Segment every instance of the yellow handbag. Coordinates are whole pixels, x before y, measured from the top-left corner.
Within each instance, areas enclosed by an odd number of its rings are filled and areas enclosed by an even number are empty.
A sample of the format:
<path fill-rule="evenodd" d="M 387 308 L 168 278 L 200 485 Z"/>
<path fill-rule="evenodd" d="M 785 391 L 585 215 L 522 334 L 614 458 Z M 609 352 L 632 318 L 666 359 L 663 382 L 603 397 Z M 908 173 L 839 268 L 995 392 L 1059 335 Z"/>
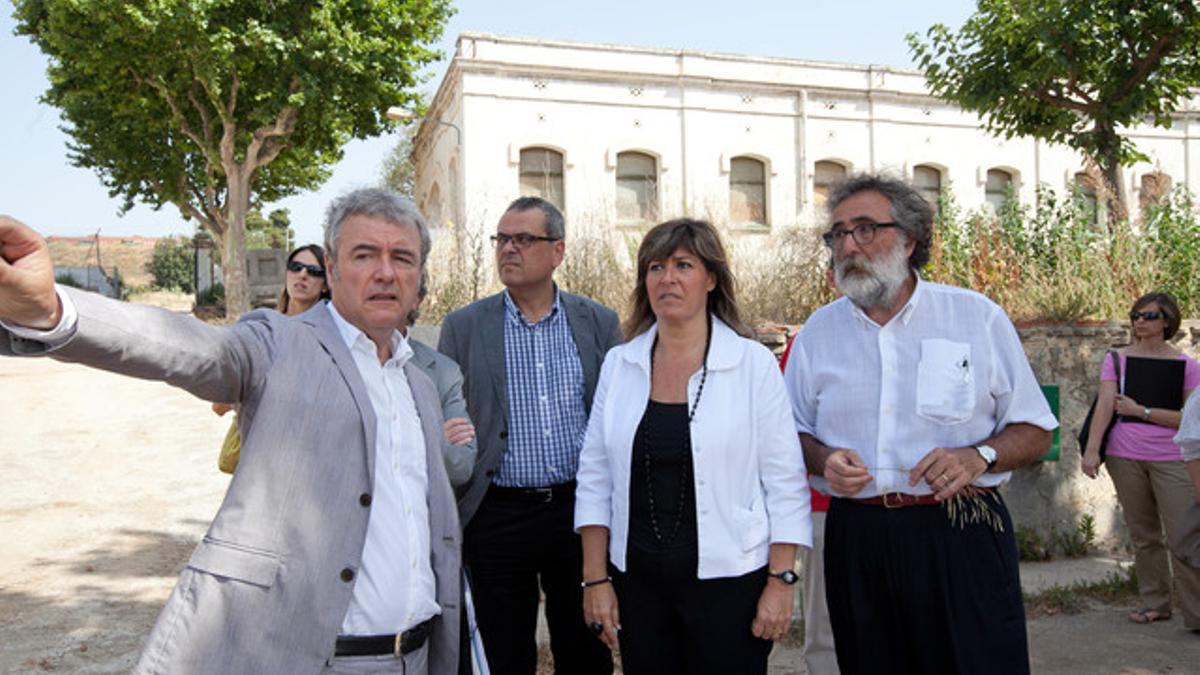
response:
<path fill-rule="evenodd" d="M 236 468 L 240 457 L 240 436 L 235 418 L 225 437 L 220 450 L 218 465 L 220 471 L 227 473 L 232 474 Z"/>

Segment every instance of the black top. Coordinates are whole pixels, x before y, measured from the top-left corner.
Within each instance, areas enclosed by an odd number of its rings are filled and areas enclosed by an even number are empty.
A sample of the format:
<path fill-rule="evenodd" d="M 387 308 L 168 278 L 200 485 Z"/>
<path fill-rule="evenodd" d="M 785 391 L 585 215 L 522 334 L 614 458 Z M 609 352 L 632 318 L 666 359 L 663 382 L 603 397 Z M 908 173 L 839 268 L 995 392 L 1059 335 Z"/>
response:
<path fill-rule="evenodd" d="M 669 554 L 694 570 L 697 552 L 696 509 L 687 403 L 662 403 L 649 400 L 633 441 L 629 497 L 629 526 L 628 549 L 633 558 Z"/>

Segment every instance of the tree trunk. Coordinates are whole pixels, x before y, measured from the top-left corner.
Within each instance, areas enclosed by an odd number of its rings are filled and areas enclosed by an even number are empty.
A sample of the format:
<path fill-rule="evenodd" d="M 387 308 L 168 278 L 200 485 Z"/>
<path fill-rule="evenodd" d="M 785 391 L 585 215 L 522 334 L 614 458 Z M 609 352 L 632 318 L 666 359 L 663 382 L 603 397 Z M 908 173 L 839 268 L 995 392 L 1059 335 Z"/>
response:
<path fill-rule="evenodd" d="M 1100 137 L 1101 145 L 1097 158 L 1105 182 L 1104 191 L 1107 209 L 1107 221 L 1110 231 L 1114 231 L 1119 222 L 1123 222 L 1128 217 L 1128 206 L 1126 193 L 1122 178 L 1122 169 L 1119 156 L 1120 138 L 1115 128 L 1098 123 L 1096 128 Z"/>
<path fill-rule="evenodd" d="M 245 219 L 249 206 L 249 190 L 244 181 L 240 180 L 240 171 L 228 174 L 228 190 L 226 204 L 226 221 L 227 229 L 223 242 L 223 272 L 225 291 L 226 314 L 227 318 L 237 318 L 250 310 L 250 299 L 248 283 L 245 236 Z"/>

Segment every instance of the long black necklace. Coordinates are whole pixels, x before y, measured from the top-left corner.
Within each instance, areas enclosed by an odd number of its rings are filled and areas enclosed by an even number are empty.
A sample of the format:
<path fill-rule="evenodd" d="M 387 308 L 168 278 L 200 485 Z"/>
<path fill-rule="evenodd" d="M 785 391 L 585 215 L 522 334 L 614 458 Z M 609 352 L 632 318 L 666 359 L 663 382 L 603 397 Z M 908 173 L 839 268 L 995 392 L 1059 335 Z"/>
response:
<path fill-rule="evenodd" d="M 678 508 L 670 536 L 665 538 L 659 526 L 653 486 L 651 453 L 648 447 L 644 453 L 644 467 L 651 528 L 654 537 L 665 545 L 669 545 L 676 539 L 683 521 L 684 509 L 688 492 L 687 487 L 690 480 L 689 472 L 691 451 L 690 428 L 700 401 L 708 373 L 707 358 L 711 342 L 712 327 L 710 317 L 707 329 L 705 349 L 702 364 L 702 376 L 694 399 L 688 413 L 688 428 L 680 448 L 680 459 L 681 473 L 679 489 Z M 652 380 L 655 355 L 659 336 L 656 334 L 651 351 L 651 378 Z"/>

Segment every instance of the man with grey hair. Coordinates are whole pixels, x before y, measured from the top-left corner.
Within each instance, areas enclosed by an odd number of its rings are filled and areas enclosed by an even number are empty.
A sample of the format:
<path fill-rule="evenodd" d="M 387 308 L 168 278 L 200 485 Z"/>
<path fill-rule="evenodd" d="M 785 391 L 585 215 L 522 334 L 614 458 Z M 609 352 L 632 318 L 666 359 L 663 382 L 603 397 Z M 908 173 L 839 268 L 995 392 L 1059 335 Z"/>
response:
<path fill-rule="evenodd" d="M 221 507 L 186 566 L 133 671 L 140 673 L 455 673 L 458 661 L 460 538 L 454 498 L 442 462 L 441 409 L 432 383 L 411 361 L 411 349 L 400 331 L 413 304 L 430 245 L 424 220 L 409 201 L 378 189 L 351 192 L 332 203 L 326 223 L 326 265 L 334 298 L 292 318 L 270 311 L 250 312 L 233 326 L 216 327 L 167 310 L 127 304 L 55 285 L 46 241 L 12 218 L 0 217 L 0 355 L 38 354 L 178 386 L 206 400 L 241 403 L 243 441 L 240 462 Z"/>
<path fill-rule="evenodd" d="M 785 374 L 808 469 L 817 488 L 833 496 L 826 521 L 825 552 L 826 596 L 841 673 L 1018 673 L 1030 671 L 1013 525 L 998 490 L 1013 470 L 1045 454 L 1057 424 L 1039 388 L 1012 324 L 999 306 L 976 292 L 923 281 L 918 272 L 930 257 L 933 210 L 907 182 L 876 175 L 858 175 L 837 186 L 828 200 L 832 225 L 823 237 L 832 254 L 834 283 L 844 296 L 814 312 L 794 341 Z"/>
<path fill-rule="evenodd" d="M 470 576 L 478 625 L 492 675 L 534 675 L 537 661 L 536 629 L 540 587 L 543 592 L 556 672 L 583 675 L 611 673 L 612 663 L 608 648 L 586 629 L 582 613 L 582 556 L 580 539 L 573 527 L 576 472 L 588 414 L 604 354 L 618 339 L 618 319 L 610 308 L 558 289 L 552 276 L 564 256 L 564 220 L 557 207 L 538 197 L 522 197 L 509 204 L 493 236 L 498 274 L 506 290 L 450 313 L 443 323 L 438 349 L 462 366 L 469 415 L 478 429 L 478 454 L 471 480 L 460 491 L 459 509 L 464 526 L 464 559 Z"/>

